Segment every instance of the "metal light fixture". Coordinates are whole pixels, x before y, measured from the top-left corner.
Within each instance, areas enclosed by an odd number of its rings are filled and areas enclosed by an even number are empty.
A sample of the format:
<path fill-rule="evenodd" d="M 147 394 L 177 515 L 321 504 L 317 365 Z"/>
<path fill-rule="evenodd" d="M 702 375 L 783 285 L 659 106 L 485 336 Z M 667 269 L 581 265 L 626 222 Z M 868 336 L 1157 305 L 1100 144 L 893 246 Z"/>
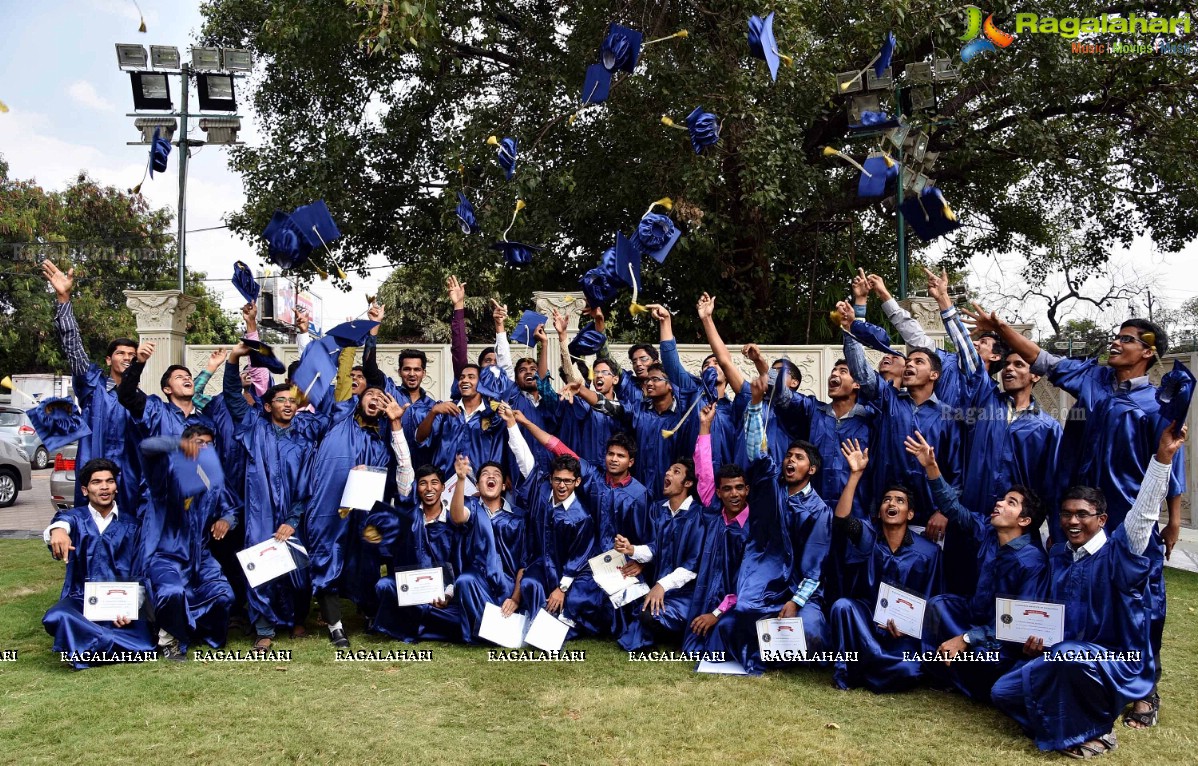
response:
<path fill-rule="evenodd" d="M 199 74 L 197 78 L 197 86 L 200 109 L 204 111 L 236 111 L 236 106 L 233 75 L 225 74 Z"/>
<path fill-rule="evenodd" d="M 866 85 L 866 90 L 890 90 L 894 84 L 892 69 L 888 67 L 883 72 L 881 78 L 875 74 L 874 70 L 871 66 L 865 73 Z"/>
<path fill-rule="evenodd" d="M 180 53 L 178 47 L 167 46 L 151 46 L 150 50 L 151 62 L 154 69 L 165 69 L 176 70 L 180 68 L 181 64 Z"/>
<path fill-rule="evenodd" d="M 937 58 L 934 62 L 934 70 L 933 74 L 935 82 L 948 82 L 960 80 L 960 71 L 954 65 L 954 59 L 950 58 Z"/>
<path fill-rule="evenodd" d="M 933 80 L 933 71 L 931 62 L 914 62 L 906 65 L 904 72 L 904 77 L 908 83 L 931 83 Z"/>
<path fill-rule="evenodd" d="M 219 49 L 215 48 L 191 48 L 193 68 L 199 70 L 213 71 L 221 69 L 221 53 Z"/>
<path fill-rule="evenodd" d="M 141 117 L 134 120 L 134 125 L 141 132 L 142 143 L 151 144 L 156 128 L 160 133 L 160 137 L 172 142 L 177 126 L 177 119 L 169 117 Z"/>
<path fill-rule="evenodd" d="M 236 117 L 204 117 L 199 120 L 199 126 L 207 135 L 207 143 L 214 145 L 228 145 L 237 143 L 237 135 L 241 125 L 240 119 Z"/>
<path fill-rule="evenodd" d="M 835 93 L 839 94 L 845 94 L 859 92 L 863 89 L 863 82 L 861 72 L 854 71 L 852 72 L 844 72 L 836 74 L 836 81 L 837 85 Z"/>
<path fill-rule="evenodd" d="M 145 47 L 141 45 L 131 44 L 116 44 L 116 51 L 118 58 L 118 65 L 120 69 L 143 69 L 148 68 L 148 59 Z"/>
<path fill-rule="evenodd" d="M 221 50 L 223 66 L 223 70 L 234 72 L 248 72 L 252 70 L 252 56 L 250 51 L 245 49 L 234 49 L 226 48 Z"/>
<path fill-rule="evenodd" d="M 134 107 L 138 110 L 170 110 L 174 107 L 171 100 L 168 76 L 163 73 L 137 72 L 130 72 L 131 83 L 133 92 Z"/>

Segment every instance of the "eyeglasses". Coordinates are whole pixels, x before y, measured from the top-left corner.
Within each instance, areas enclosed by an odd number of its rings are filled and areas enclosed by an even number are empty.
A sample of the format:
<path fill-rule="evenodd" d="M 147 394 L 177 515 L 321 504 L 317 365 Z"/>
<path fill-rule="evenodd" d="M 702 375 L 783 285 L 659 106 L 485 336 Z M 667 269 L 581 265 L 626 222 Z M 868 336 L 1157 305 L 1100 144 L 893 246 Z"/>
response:
<path fill-rule="evenodd" d="M 271 401 L 272 403 L 277 404 L 296 404 L 298 400 L 290 397 L 276 396 Z"/>
<path fill-rule="evenodd" d="M 1142 338 L 1128 334 L 1119 334 L 1114 335 L 1113 339 L 1121 343 L 1130 343 L 1137 342 L 1143 344 L 1145 347 L 1152 348 L 1152 345 L 1143 340 Z"/>
<path fill-rule="evenodd" d="M 1079 521 L 1084 521 L 1104 514 L 1102 514 L 1084 511 L 1080 512 L 1073 512 L 1061 511 L 1059 514 L 1059 518 L 1063 521 L 1067 522 L 1073 519 L 1077 519 Z"/>
<path fill-rule="evenodd" d="M 667 381 L 666 377 L 656 376 L 644 378 L 645 383 L 651 382 L 660 383 L 668 382 Z"/>
<path fill-rule="evenodd" d="M 561 486 L 565 486 L 570 485 L 577 481 L 577 479 L 573 477 L 551 477 L 550 480 L 554 485 Z"/>
<path fill-rule="evenodd" d="M 594 377 L 615 377 L 615 374 L 609 371 L 599 371 L 594 373 Z"/>

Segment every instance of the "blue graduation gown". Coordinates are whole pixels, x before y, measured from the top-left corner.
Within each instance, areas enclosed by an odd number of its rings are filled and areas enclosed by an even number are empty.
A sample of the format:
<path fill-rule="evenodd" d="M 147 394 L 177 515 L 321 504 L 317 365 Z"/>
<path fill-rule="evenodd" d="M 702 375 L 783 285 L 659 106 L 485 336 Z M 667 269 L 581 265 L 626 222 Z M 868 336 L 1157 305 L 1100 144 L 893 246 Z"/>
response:
<path fill-rule="evenodd" d="M 568 444 L 577 455 L 595 465 L 602 465 L 605 459 L 607 442 L 613 434 L 620 430 L 618 422 L 612 417 L 595 409 L 580 397 L 575 396 L 572 402 L 560 398 L 558 402 L 558 436 L 563 443 Z"/>
<path fill-rule="evenodd" d="M 679 509 L 677 513 L 671 513 L 666 502 L 660 503 L 654 508 L 652 541 L 647 543 L 652 553 L 656 580 L 681 568 L 697 574 L 703 549 L 703 530 L 701 524 L 701 506 L 691 498 L 687 498 L 686 506 Z M 656 616 L 643 608 L 643 600 L 632 607 L 629 622 L 617 640 L 623 649 L 631 651 L 646 648 L 663 638 L 680 643 L 689 624 L 689 615 L 696 588 L 694 579 L 681 587 L 666 591 L 662 611 Z"/>
<path fill-rule="evenodd" d="M 432 464 L 439 468 L 445 476 L 453 476 L 453 466 L 458 454 L 466 455 L 474 466 L 480 466 L 485 462 L 494 461 L 504 465 L 506 445 L 506 428 L 501 418 L 493 412 L 490 400 L 484 397 L 481 406 L 467 418 L 461 412 L 461 406 L 459 401 L 459 414 L 451 416 L 442 414 L 435 417 L 429 437 L 417 446 L 433 451 Z"/>
<path fill-rule="evenodd" d="M 729 621 L 722 621 L 718 627 L 725 632 L 725 644 L 750 674 L 761 674 L 766 668 L 758 648 L 756 623 L 759 619 L 777 616 L 783 606 L 797 594 L 804 579 L 820 581 L 831 542 L 831 511 L 809 484 L 804 491 L 789 495 L 777 479 L 772 459 L 762 457 L 751 466 L 755 473 L 750 494 L 749 539 L 740 569 L 737 587 L 738 601 Z M 827 646 L 827 631 L 822 606 L 822 594 L 818 587 L 797 613 L 802 618 L 808 652 L 822 652 Z"/>
<path fill-rule="evenodd" d="M 840 688 L 864 687 L 878 693 L 902 690 L 915 685 L 922 673 L 918 660 L 904 660 L 904 652 L 919 652 L 920 640 L 904 635 L 894 639 L 884 628 L 874 624 L 872 620 L 879 586 L 884 582 L 925 599 L 938 595 L 941 590 L 941 552 L 939 547 L 921 536 L 914 536 L 908 531 L 897 551 L 891 551 L 883 533 L 868 522 L 862 522 L 862 534 L 859 541 L 846 546 L 846 565 L 859 569 L 870 590 L 870 598 L 842 598 L 833 604 L 828 617 L 836 649 L 838 653 L 857 652 L 857 662 L 846 662 L 843 658 L 835 661 L 833 681 Z"/>
<path fill-rule="evenodd" d="M 776 466 L 781 465 L 791 441 L 797 438 L 801 423 L 801 412 L 794 407 L 794 398 L 800 395 L 794 392 L 776 394 L 772 392 L 767 395 L 763 417 L 768 451 Z M 749 447 L 745 442 L 744 416 L 751 399 L 751 382 L 746 379 L 733 402 L 733 425 L 737 430 L 735 446 L 735 462 L 742 466 L 748 466 L 751 461 Z M 752 455 L 759 449 L 759 445 L 752 445 Z"/>
<path fill-rule="evenodd" d="M 976 590 L 972 598 L 949 594 L 934 597 L 928 604 L 923 641 L 925 651 L 934 652 L 947 639 L 971 632 L 971 652 L 997 651 L 1001 655 L 997 662 L 955 662 L 947 666 L 939 661 L 924 663 L 924 672 L 930 677 L 951 685 L 973 699 L 988 701 L 993 683 L 1023 658 L 1022 645 L 994 640 L 995 598 L 1000 596 L 1040 602 L 1046 598 L 1049 577 L 1047 556 L 1033 536 L 1036 532 L 1028 532 L 1001 546 L 997 534 L 985 515 L 971 511 L 957 501 L 955 493 L 941 478 L 933 482 L 933 490 L 951 525 L 976 542 L 979 549 L 979 564 Z"/>
<path fill-rule="evenodd" d="M 96 364 L 90 364 L 85 375 L 72 377 L 72 385 L 84 419 L 92 433 L 78 441 L 76 464 L 79 469 L 93 458 L 107 458 L 120 467 L 117 506 L 136 519 L 140 511 L 142 492 L 141 467 L 136 435 L 129 427 L 129 413 L 119 402 L 115 388 L 109 390 L 110 379 Z M 87 502 L 77 477 L 75 492 L 75 506 L 86 506 Z"/>
<path fill-rule="evenodd" d="M 637 405 L 629 406 L 626 402 L 625 411 L 637 442 L 638 452 L 632 473 L 646 488 L 652 501 L 662 497 L 666 470 L 680 457 L 693 457 L 695 445 L 698 437 L 699 417 L 694 412 L 670 438 L 664 438 L 660 432 L 664 429 L 674 429 L 697 394 L 697 391 L 681 392 L 675 391 L 674 406 L 660 414 L 654 409 L 652 400 L 644 399 Z"/>
<path fill-rule="evenodd" d="M 43 627 L 54 638 L 53 647 L 54 652 L 84 653 L 151 652 L 156 648 L 156 641 L 148 621 L 137 620 L 122 628 L 117 628 L 113 622 L 94 623 L 83 617 L 84 583 L 88 581 L 141 582 L 142 563 L 138 521 L 120 510 L 118 505 L 117 515 L 101 535 L 93 520 L 88 506 L 82 506 L 57 512 L 52 522 L 64 521 L 70 524 L 70 538 L 75 550 L 69 552 L 64 581 L 59 601 L 47 611 L 43 619 Z M 79 661 L 71 663 L 78 669 L 89 667 L 93 663 Z"/>
<path fill-rule="evenodd" d="M 796 438 L 808 440 L 815 445 L 822 461 L 820 469 L 812 479 L 813 486 L 821 498 L 837 501 L 847 483 L 850 472 L 841 449 L 842 442 L 856 439 L 864 450 L 871 445 L 878 414 L 872 407 L 859 402 L 842 418 L 836 417 L 829 403 L 822 402 L 813 396 L 795 394 L 792 407 L 799 417 Z M 853 516 L 868 520 L 871 511 L 863 502 L 861 489 L 854 495 Z"/>
<path fill-rule="evenodd" d="M 1075 562 L 1066 543 L 1055 545 L 1049 556 L 1051 581 L 1049 600 L 1066 604 L 1065 640 L 1045 650 L 1061 659 L 1047 662 L 1043 656 L 1029 660 L 1000 678 L 993 687 L 992 699 L 997 707 L 1018 722 L 1041 750 L 1058 750 L 1071 747 L 1107 733 L 1125 706 L 1150 694 L 1154 687 L 1154 662 L 1146 597 L 1151 562 L 1148 556 L 1131 552 L 1123 526 L 1118 527 L 1098 551 Z M 1086 658 L 1103 651 L 1121 652 L 1123 657 L 1101 661 Z"/>
<path fill-rule="evenodd" d="M 488 516 L 493 533 L 498 554 L 501 560 L 503 573 L 511 587 L 507 588 L 504 599 L 512 594 L 517 573 L 524 567 L 525 553 L 524 549 L 526 517 L 525 511 L 520 507 L 512 504 L 505 496 L 501 510 L 491 516 L 479 497 L 466 497 L 466 505 L 472 516 L 479 514 Z"/>
<path fill-rule="evenodd" d="M 150 502 L 155 508 L 154 518 L 162 519 L 163 526 L 155 550 L 151 553 L 147 568 L 148 584 L 158 625 L 179 641 L 184 650 L 200 642 L 216 647 L 224 646 L 233 592 L 219 565 L 206 544 L 210 523 L 219 516 L 219 505 L 224 495 L 222 484 L 216 484 L 198 496 L 184 497 L 171 473 L 167 455 L 143 453 L 143 469 L 150 491 Z"/>
<path fill-rule="evenodd" d="M 702 509 L 698 523 L 702 530 L 703 536 L 698 573 L 683 642 L 683 651 L 727 652 L 718 629 L 712 628 L 705 637 L 689 631 L 689 622 L 702 615 L 713 612 L 729 594 L 736 592 L 740 568 L 749 536 L 748 520 L 743 527 L 734 520 L 728 523 L 718 502 L 715 507 Z M 726 614 L 721 616 L 720 621 L 733 619 Z"/>

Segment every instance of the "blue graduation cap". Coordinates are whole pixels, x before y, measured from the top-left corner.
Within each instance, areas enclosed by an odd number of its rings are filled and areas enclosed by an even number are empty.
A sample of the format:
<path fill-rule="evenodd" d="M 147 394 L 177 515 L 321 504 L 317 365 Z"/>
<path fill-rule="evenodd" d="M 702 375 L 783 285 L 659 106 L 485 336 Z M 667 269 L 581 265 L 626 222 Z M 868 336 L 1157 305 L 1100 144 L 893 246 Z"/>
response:
<path fill-rule="evenodd" d="M 306 262 L 315 247 L 338 239 L 341 235 L 323 199 L 298 208 L 291 214 L 276 210 L 270 222 L 261 234 L 267 240 L 271 261 L 284 269 L 296 268 Z"/>
<path fill-rule="evenodd" d="M 168 158 L 171 151 L 171 144 L 168 139 L 160 137 L 160 129 L 155 127 L 150 149 L 150 163 L 149 174 L 152 179 L 155 171 L 162 172 L 166 172 L 168 165 Z"/>
<path fill-rule="evenodd" d="M 703 369 L 699 379 L 707 399 L 714 401 L 719 399 L 717 387 L 718 386 L 719 370 L 717 366 L 713 365 Z"/>
<path fill-rule="evenodd" d="M 629 287 L 635 292 L 639 292 L 641 281 L 641 253 L 621 232 L 617 232 L 615 252 L 616 278 Z"/>
<path fill-rule="evenodd" d="M 531 262 L 533 254 L 544 249 L 544 247 L 503 240 L 490 244 L 490 249 L 502 252 L 506 265 L 517 266 L 525 265 Z"/>
<path fill-rule="evenodd" d="M 751 55 L 766 62 L 772 79 L 776 81 L 777 76 L 782 57 L 778 51 L 773 31 L 773 24 L 775 13 L 771 12 L 763 19 L 757 15 L 750 16 L 748 23 L 748 43 Z"/>
<path fill-rule="evenodd" d="M 234 265 L 234 273 L 232 279 L 232 283 L 238 291 L 245 299 L 247 303 L 255 303 L 260 293 L 260 287 L 254 277 L 252 270 L 243 261 L 236 261 Z"/>
<path fill-rule="evenodd" d="M 888 184 L 892 179 L 897 179 L 898 171 L 897 163 L 888 159 L 884 154 L 872 154 L 864 161 L 858 183 L 857 196 L 864 198 L 883 197 Z"/>
<path fill-rule="evenodd" d="M 597 354 L 607 340 L 604 333 L 597 331 L 593 321 L 583 327 L 568 346 L 569 353 L 576 357 L 580 357 Z"/>
<path fill-rule="evenodd" d="M 868 131 L 882 130 L 899 127 L 901 123 L 899 119 L 884 111 L 874 111 L 866 110 L 861 112 L 860 122 L 848 125 L 848 129 L 856 131 Z"/>
<path fill-rule="evenodd" d="M 266 369 L 275 374 L 286 374 L 286 367 L 276 355 L 273 348 L 268 344 L 260 340 L 249 339 L 242 337 L 241 342 L 250 348 L 249 358 L 251 366 Z"/>
<path fill-rule="evenodd" d="M 308 344 L 292 378 L 293 383 L 304 397 L 314 405 L 318 407 L 325 397 L 330 395 L 337 375 L 340 350 L 335 339 L 325 336 Z"/>
<path fill-rule="evenodd" d="M 885 38 L 881 49 L 873 64 L 874 71 L 877 78 L 881 78 L 886 69 L 891 66 L 892 57 L 896 47 L 896 39 L 893 33 L 888 31 Z"/>
<path fill-rule="evenodd" d="M 196 459 L 192 460 L 178 450 L 170 453 L 169 462 L 172 472 L 183 497 L 193 497 L 214 490 L 219 491 L 224 485 L 224 474 L 218 450 L 210 446 L 200 449 Z"/>
<path fill-rule="evenodd" d="M 473 206 L 468 199 L 462 192 L 457 192 L 459 203 L 456 208 L 456 215 L 459 221 L 462 233 L 467 235 L 476 233 L 480 228 L 477 223 Z"/>
<path fill-rule="evenodd" d="M 340 238 L 341 234 L 335 223 L 327 206 L 323 200 L 317 200 L 309 204 L 296 208 L 292 215 L 292 219 L 298 226 L 313 247 L 323 244 L 325 245 Z"/>
<path fill-rule="evenodd" d="M 362 346 L 371 331 L 381 323 L 368 320 L 353 320 L 338 325 L 328 330 L 326 335 L 335 339 L 340 347 Z"/>
<path fill-rule="evenodd" d="M 1156 399 L 1160 406 L 1159 413 L 1167 422 L 1184 425 L 1195 388 L 1195 377 L 1187 367 L 1179 360 L 1175 360 L 1173 369 L 1163 376 L 1156 394 Z"/>
<path fill-rule="evenodd" d="M 47 450 L 52 453 L 91 434 L 91 430 L 84 420 L 82 415 L 71 398 L 54 397 L 43 400 L 38 406 L 27 413 L 30 421 Z"/>
<path fill-rule="evenodd" d="M 631 239 L 634 246 L 643 254 L 651 257 L 660 264 L 664 262 L 670 251 L 681 235 L 668 215 L 650 212 L 645 215 L 641 220 Z"/>
<path fill-rule="evenodd" d="M 603 67 L 609 72 L 617 70 L 633 73 L 638 62 L 643 40 L 642 33 L 615 23 L 610 23 L 607 35 L 600 46 L 600 61 Z"/>
<path fill-rule="evenodd" d="M 616 273 L 616 266 L 615 247 L 606 250 L 600 264 L 586 272 L 579 282 L 589 307 L 594 308 L 610 302 L 618 295 L 620 282 Z"/>
<path fill-rule="evenodd" d="M 480 371 L 476 388 L 479 394 L 492 400 L 503 401 L 503 392 L 510 382 L 499 367 L 492 365 Z"/>
<path fill-rule="evenodd" d="M 611 73 L 602 64 L 590 64 L 587 69 L 582 90 L 581 99 L 581 104 L 597 104 L 606 101 L 609 95 L 612 77 Z"/>
<path fill-rule="evenodd" d="M 704 111 L 701 106 L 695 108 L 686 119 L 687 127 L 695 154 L 702 154 L 704 149 L 718 142 L 720 129 L 718 118 L 714 114 Z"/>
<path fill-rule="evenodd" d="M 525 310 L 511 334 L 511 340 L 530 347 L 536 347 L 537 342 L 534 336 L 536 329 L 547 322 L 546 316 L 536 311 Z"/>
<path fill-rule="evenodd" d="M 501 140 L 492 134 L 487 140 L 488 144 L 498 147 L 497 156 L 498 163 L 504 171 L 506 180 L 511 180 L 514 176 L 518 153 L 517 139 L 510 137 L 506 137 Z"/>
<path fill-rule="evenodd" d="M 937 187 L 929 186 L 924 189 L 922 193 L 905 198 L 900 208 L 905 219 L 920 238 L 925 241 L 930 241 L 962 226 Z"/>
<path fill-rule="evenodd" d="M 847 334 L 863 345 L 886 354 L 899 356 L 905 359 L 906 355 L 896 350 L 890 346 L 890 338 L 883 329 L 862 320 L 855 320 Z"/>

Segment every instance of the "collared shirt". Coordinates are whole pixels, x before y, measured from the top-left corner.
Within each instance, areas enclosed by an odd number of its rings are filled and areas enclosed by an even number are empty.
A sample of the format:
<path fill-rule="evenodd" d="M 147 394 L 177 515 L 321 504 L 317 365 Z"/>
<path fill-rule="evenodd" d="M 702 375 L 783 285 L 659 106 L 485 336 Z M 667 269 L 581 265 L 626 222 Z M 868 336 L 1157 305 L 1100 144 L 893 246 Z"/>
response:
<path fill-rule="evenodd" d="M 627 473 L 622 479 L 616 482 L 612 482 L 610 474 L 605 474 L 605 482 L 607 486 L 613 488 L 624 487 L 631 483 L 633 477 L 632 477 L 631 473 Z"/>
<path fill-rule="evenodd" d="M 511 505 L 505 497 L 500 497 L 501 502 L 499 507 L 495 511 L 491 511 L 489 507 L 486 506 L 485 502 L 482 503 L 484 508 L 487 512 L 489 517 L 493 519 L 501 512 L 512 513 L 514 512 Z"/>
<path fill-rule="evenodd" d="M 423 507 L 421 512 L 424 517 L 423 521 L 425 526 L 428 526 L 435 523 L 448 523 L 449 517 L 448 502 L 443 496 L 441 499 L 441 511 L 436 517 L 430 518 L 424 514 Z"/>
<path fill-rule="evenodd" d="M 1076 547 L 1071 543 L 1066 543 L 1073 556 L 1073 561 L 1076 562 L 1087 556 L 1095 555 L 1107 542 L 1107 536 L 1104 529 L 1100 528 L 1096 534 L 1088 541 L 1080 547 Z"/>
<path fill-rule="evenodd" d="M 88 506 L 91 517 L 101 536 L 116 517 L 117 517 L 119 510 L 114 502 L 113 508 L 107 516 L 102 515 L 95 507 L 90 504 Z M 49 545 L 51 538 L 51 532 L 55 529 L 64 529 L 69 535 L 71 531 L 71 526 L 69 522 L 65 521 L 59 521 L 51 524 L 45 529 L 43 534 L 44 542 Z"/>
<path fill-rule="evenodd" d="M 851 418 L 868 416 L 869 410 L 862 404 L 856 403 L 842 416 L 837 417 L 831 403 L 819 401 L 816 406 L 816 409 L 833 418 L 839 421 L 843 421 Z"/>
<path fill-rule="evenodd" d="M 734 517 L 728 517 L 726 508 L 723 510 L 722 515 L 724 522 L 726 526 L 731 526 L 732 523 L 736 523 L 739 527 L 743 528 L 747 522 L 749 515 L 749 507 L 747 504 L 744 509 Z"/>

